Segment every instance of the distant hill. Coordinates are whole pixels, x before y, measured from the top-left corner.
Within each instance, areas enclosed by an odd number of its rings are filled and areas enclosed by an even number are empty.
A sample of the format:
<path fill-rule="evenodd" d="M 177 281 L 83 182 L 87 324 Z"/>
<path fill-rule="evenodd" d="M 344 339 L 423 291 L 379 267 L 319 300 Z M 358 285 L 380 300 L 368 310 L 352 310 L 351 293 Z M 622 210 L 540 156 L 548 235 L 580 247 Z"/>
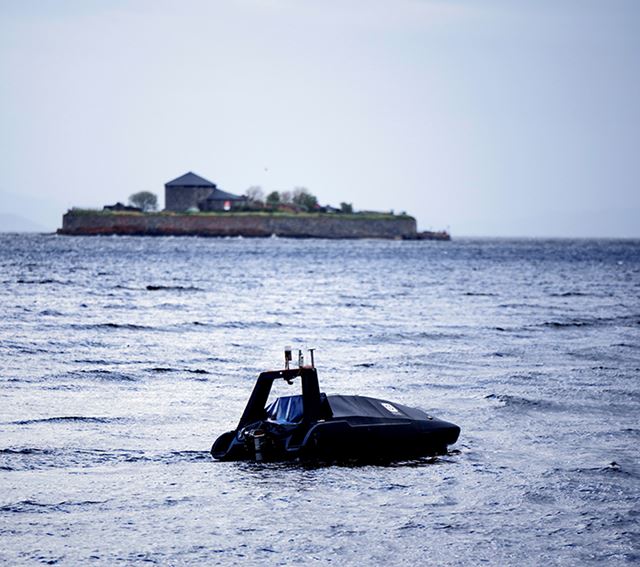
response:
<path fill-rule="evenodd" d="M 50 232 L 43 226 L 27 218 L 11 213 L 0 213 L 0 232 Z"/>

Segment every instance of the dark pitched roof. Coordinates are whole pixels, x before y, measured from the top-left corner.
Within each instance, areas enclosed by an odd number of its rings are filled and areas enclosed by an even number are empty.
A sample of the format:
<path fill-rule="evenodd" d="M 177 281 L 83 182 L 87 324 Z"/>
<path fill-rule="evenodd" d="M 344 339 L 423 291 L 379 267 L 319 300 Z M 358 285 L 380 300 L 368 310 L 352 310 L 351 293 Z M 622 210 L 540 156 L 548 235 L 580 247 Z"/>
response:
<path fill-rule="evenodd" d="M 216 188 L 215 184 L 197 175 L 192 172 L 189 172 L 165 184 L 165 187 L 203 187 Z"/>
<path fill-rule="evenodd" d="M 233 194 L 217 189 L 216 189 L 205 199 L 208 201 L 218 201 L 222 200 L 227 201 L 242 200 L 246 200 L 246 196 L 240 196 Z"/>

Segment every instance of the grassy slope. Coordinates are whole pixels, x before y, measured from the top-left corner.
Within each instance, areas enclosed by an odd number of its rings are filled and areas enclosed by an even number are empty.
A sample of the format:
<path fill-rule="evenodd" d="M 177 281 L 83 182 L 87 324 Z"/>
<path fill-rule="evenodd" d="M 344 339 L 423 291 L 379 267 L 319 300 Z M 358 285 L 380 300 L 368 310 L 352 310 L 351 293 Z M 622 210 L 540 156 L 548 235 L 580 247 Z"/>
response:
<path fill-rule="evenodd" d="M 147 213 L 128 211 L 108 211 L 96 209 L 85 209 L 73 208 L 69 212 L 75 215 L 108 216 L 118 215 L 125 216 L 201 216 L 205 217 L 226 216 L 247 216 L 266 217 L 289 218 L 311 218 L 328 217 L 349 220 L 405 220 L 414 218 L 405 214 L 393 215 L 389 213 L 376 213 L 372 212 L 348 214 L 340 213 L 301 213 L 279 212 L 253 211 L 240 211 L 224 212 L 220 211 L 210 212 L 178 213 L 170 211 L 151 212 Z"/>

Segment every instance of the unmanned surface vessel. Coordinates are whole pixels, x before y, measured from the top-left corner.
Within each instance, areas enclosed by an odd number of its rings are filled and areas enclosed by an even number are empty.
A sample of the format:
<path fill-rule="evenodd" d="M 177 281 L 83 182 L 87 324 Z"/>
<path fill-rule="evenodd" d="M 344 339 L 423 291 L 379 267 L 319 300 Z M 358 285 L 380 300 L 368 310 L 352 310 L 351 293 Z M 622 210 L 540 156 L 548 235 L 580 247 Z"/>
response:
<path fill-rule="evenodd" d="M 290 369 L 291 351 L 288 347 L 285 351 L 285 369 L 260 373 L 243 414 L 235 430 L 224 433 L 212 444 L 211 455 L 218 460 L 280 461 L 296 459 L 326 461 L 377 460 L 399 460 L 447 453 L 447 445 L 455 444 L 460 432 L 458 426 L 431 416 L 422 410 L 383 400 L 362 396 L 327 395 L 321 393 L 311 351 L 311 365 L 305 367 L 299 350 L 299 368 Z M 302 394 L 282 397 L 268 404 L 269 395 L 275 381 L 282 380 L 291 384 L 300 379 Z"/>

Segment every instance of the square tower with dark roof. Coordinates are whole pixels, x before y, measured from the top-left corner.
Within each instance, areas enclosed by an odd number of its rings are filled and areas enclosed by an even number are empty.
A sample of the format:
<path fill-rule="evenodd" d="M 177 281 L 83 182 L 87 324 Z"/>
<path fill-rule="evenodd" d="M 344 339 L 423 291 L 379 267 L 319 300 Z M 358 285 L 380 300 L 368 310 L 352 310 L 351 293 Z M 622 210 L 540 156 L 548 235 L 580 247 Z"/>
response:
<path fill-rule="evenodd" d="M 207 199 L 216 189 L 215 184 L 191 172 L 189 172 L 165 184 L 165 210 L 172 211 L 183 212 L 193 208 L 199 208 L 199 203 Z"/>
<path fill-rule="evenodd" d="M 232 194 L 221 190 L 213 183 L 191 172 L 189 172 L 165 184 L 165 210 L 171 211 L 182 212 L 192 209 L 198 209 L 202 211 L 216 211 L 229 210 L 233 207 L 246 202 L 246 197 Z"/>

